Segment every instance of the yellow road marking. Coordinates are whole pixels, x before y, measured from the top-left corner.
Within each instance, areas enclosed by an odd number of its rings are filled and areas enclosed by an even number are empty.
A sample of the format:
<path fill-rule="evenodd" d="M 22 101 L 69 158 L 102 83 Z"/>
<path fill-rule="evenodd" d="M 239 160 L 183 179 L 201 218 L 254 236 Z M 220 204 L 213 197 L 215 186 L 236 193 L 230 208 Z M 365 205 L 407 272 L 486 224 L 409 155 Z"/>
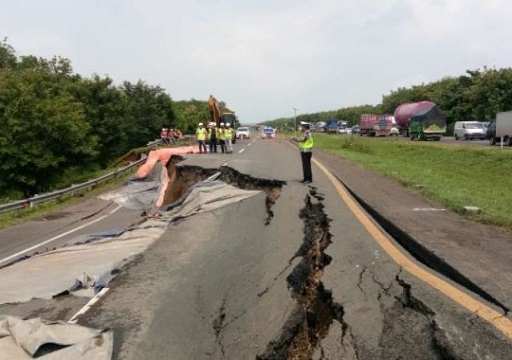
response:
<path fill-rule="evenodd" d="M 342 199 L 357 218 L 375 240 L 383 249 L 397 264 L 410 273 L 441 292 L 449 298 L 476 315 L 487 321 L 503 333 L 510 339 L 512 339 L 512 320 L 462 291 L 458 289 L 449 283 L 422 268 L 412 261 L 406 256 L 374 225 L 349 194 L 344 186 L 342 186 L 332 173 L 313 157 L 312 162 L 322 170 L 331 182 Z"/>

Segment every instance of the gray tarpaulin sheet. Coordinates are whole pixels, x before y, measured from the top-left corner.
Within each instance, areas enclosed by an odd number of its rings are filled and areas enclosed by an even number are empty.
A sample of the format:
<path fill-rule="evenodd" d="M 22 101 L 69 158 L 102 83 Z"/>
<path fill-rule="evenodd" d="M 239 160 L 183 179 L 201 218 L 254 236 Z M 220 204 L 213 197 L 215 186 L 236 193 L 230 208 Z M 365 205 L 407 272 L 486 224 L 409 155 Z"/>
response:
<path fill-rule="evenodd" d="M 162 211 L 162 217 L 158 219 L 150 219 L 136 227 L 122 231 L 112 232 L 112 236 L 105 234 L 90 237 L 95 240 L 87 243 L 68 246 L 36 256 L 0 269 L 0 303 L 25 302 L 33 298 L 39 298 L 48 299 L 67 290 L 75 292 L 77 282 L 88 289 L 80 290 L 79 296 L 91 296 L 109 281 L 112 270 L 117 269 L 127 262 L 130 258 L 144 251 L 148 246 L 162 235 L 167 229 L 169 225 L 174 219 L 187 217 L 200 212 L 209 211 L 241 200 L 259 193 L 261 191 L 249 191 L 236 188 L 219 181 L 200 183 L 196 185 L 167 211 Z"/>
<path fill-rule="evenodd" d="M 156 200 L 161 192 L 163 177 L 165 177 L 164 171 L 167 171 L 164 166 L 159 164 L 158 166 L 154 166 L 149 175 L 144 178 L 135 177 L 128 180 L 124 185 L 117 189 L 98 196 L 102 199 L 115 201 L 118 204 L 128 209 L 135 210 L 143 210 L 149 213 L 153 212 L 155 206 Z"/>
<path fill-rule="evenodd" d="M 27 320 L 22 320 L 15 317 L 0 315 L 0 359 L 20 360 L 37 358 L 47 360 L 67 360 L 71 359 L 90 360 L 102 360 L 112 359 L 113 337 L 112 331 L 100 331 L 73 324 L 58 322 L 45 322 L 38 318 Z"/>

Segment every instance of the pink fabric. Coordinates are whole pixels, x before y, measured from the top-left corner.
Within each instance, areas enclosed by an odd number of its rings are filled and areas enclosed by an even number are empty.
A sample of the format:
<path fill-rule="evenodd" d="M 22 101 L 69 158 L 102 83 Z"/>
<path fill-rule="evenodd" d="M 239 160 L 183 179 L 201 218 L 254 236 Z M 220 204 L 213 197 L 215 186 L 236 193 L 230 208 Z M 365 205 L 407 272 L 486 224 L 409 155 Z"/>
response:
<path fill-rule="evenodd" d="M 177 155 L 192 154 L 197 151 L 197 146 L 187 146 L 185 147 L 169 148 L 150 151 L 150 152 L 146 161 L 137 171 L 137 175 L 139 178 L 143 178 L 147 176 L 152 170 L 158 161 L 163 166 L 164 174 L 162 181 L 162 185 L 160 193 L 155 204 L 157 208 L 161 208 L 163 204 L 165 193 L 171 180 L 174 180 L 175 174 L 173 174 L 173 179 L 169 178 L 168 172 L 166 171 L 165 166 L 168 162 L 172 155 Z"/>

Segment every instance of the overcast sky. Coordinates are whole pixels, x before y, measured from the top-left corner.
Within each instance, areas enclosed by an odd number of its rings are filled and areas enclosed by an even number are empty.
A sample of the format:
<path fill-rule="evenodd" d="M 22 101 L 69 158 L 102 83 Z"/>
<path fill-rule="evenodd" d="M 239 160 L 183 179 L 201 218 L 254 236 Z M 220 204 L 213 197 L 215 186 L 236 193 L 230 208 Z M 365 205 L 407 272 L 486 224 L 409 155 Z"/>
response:
<path fill-rule="evenodd" d="M 243 123 L 253 123 L 283 117 L 293 117 L 293 107 L 298 108 L 298 114 L 339 109 L 348 106 L 380 103 L 382 95 L 397 87 L 434 81 L 446 76 L 459 76 L 467 70 L 486 66 L 499 68 L 512 66 L 512 0 L 293 0 L 250 0 L 175 1 L 93 0 L 83 1 L 61 0 L 0 0 L 0 37 L 6 37 L 19 55 L 62 56 L 71 59 L 75 71 L 85 76 L 95 73 L 112 77 L 116 82 L 144 80 L 149 84 L 162 86 L 176 100 L 206 100 L 211 93 L 235 111 Z"/>

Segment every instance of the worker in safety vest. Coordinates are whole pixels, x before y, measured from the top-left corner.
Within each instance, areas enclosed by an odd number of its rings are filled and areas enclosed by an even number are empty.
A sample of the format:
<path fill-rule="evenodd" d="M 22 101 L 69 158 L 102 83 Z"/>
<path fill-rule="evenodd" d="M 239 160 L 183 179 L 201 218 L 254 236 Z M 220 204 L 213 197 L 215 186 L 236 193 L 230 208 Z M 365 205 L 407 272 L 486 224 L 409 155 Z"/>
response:
<path fill-rule="evenodd" d="M 226 128 L 224 132 L 224 138 L 226 146 L 226 152 L 229 153 L 233 153 L 233 146 L 232 142 L 233 136 L 233 131 L 231 128 L 231 127 L 230 123 L 226 123 Z"/>
<path fill-rule="evenodd" d="M 224 153 L 226 152 L 225 133 L 225 125 L 222 121 L 220 124 L 220 127 L 218 133 L 219 145 L 220 143 L 222 153 Z"/>
<path fill-rule="evenodd" d="M 217 146 L 218 130 L 217 130 L 215 122 L 210 122 L 209 131 L 209 141 L 210 153 L 217 153 Z"/>
<path fill-rule="evenodd" d="M 196 131 L 196 135 L 198 144 L 199 146 L 199 151 L 202 155 L 203 152 L 207 154 L 206 141 L 207 131 L 204 127 L 202 122 L 200 122 Z"/>
<path fill-rule="evenodd" d="M 293 137 L 293 141 L 299 142 L 299 145 L 302 163 L 303 171 L 303 180 L 299 182 L 308 184 L 312 182 L 312 176 L 311 161 L 313 146 L 314 144 L 312 135 L 310 129 L 310 124 L 306 122 L 301 122 L 302 128 L 303 129 L 302 138 Z"/>

